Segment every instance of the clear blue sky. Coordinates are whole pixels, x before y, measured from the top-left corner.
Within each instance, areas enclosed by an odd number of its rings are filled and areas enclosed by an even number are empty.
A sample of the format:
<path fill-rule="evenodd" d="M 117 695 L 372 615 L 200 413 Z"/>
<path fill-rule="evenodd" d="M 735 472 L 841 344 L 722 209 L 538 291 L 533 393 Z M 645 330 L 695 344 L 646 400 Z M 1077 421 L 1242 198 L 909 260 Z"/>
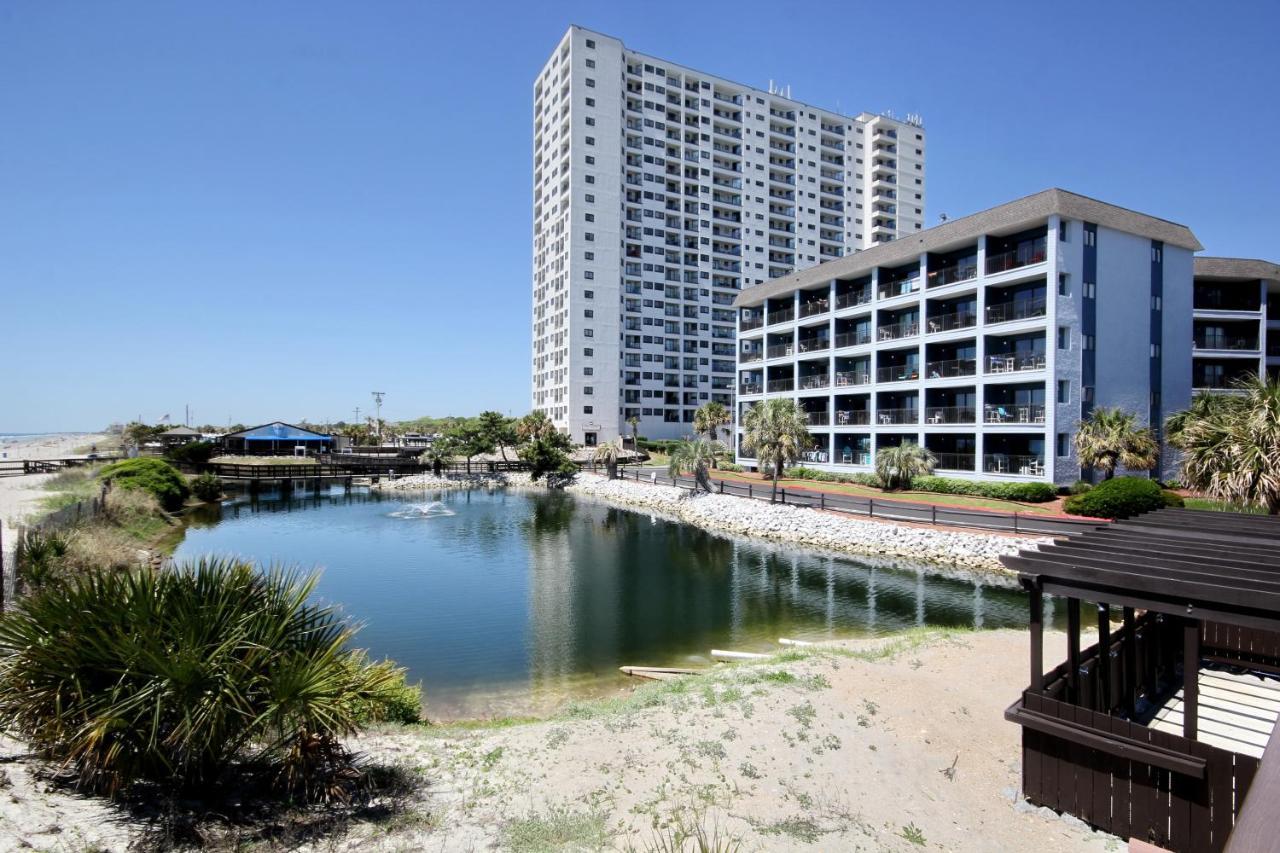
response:
<path fill-rule="evenodd" d="M 0 432 L 86 429 L 141 415 L 149 421 L 191 405 L 199 422 L 350 418 L 355 405 L 368 411 L 372 389 L 387 391 L 384 415 L 392 419 L 496 409 L 521 414 L 529 405 L 531 80 L 569 23 L 621 37 L 627 46 L 754 85 L 782 80 L 798 99 L 835 109 L 922 113 L 929 133 L 927 225 L 1056 185 L 1191 225 L 1209 252 L 1280 259 L 1279 72 L 1273 56 L 1280 3 L 942 3 L 503 3 L 353 2 L 85 3 L 28 0 L 0 7 Z"/>

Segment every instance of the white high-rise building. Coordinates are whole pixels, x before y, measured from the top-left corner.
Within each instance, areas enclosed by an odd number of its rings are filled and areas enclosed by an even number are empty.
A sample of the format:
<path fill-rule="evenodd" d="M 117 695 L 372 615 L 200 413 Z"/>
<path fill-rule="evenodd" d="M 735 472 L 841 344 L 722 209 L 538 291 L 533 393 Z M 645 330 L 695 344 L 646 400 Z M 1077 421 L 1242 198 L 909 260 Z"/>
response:
<path fill-rule="evenodd" d="M 695 409 L 713 399 L 733 408 L 736 352 L 735 296 L 742 289 L 921 230 L 925 211 L 925 135 L 920 119 L 867 114 L 848 116 L 804 104 L 780 92 L 759 90 L 630 50 L 615 38 L 571 26 L 534 84 L 533 329 L 532 403 L 577 443 L 595 444 L 629 432 L 628 420 L 638 417 L 640 434 L 655 439 L 688 435 Z"/>

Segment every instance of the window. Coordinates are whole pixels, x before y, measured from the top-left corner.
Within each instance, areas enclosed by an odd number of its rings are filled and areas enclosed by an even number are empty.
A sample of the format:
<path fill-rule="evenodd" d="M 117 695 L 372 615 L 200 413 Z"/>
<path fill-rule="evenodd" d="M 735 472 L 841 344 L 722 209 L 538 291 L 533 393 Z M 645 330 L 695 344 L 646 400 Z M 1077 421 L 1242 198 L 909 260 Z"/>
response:
<path fill-rule="evenodd" d="M 594 155 L 586 155 L 585 160 L 586 165 L 595 165 L 595 159 Z"/>
<path fill-rule="evenodd" d="M 1058 280 L 1058 294 L 1065 297 L 1070 295 L 1069 279 L 1067 273 L 1059 273 Z"/>
<path fill-rule="evenodd" d="M 595 107 L 595 99 L 590 97 L 585 99 L 585 103 L 587 107 Z"/>
<path fill-rule="evenodd" d="M 1060 242 L 1068 242 L 1068 223 L 1065 219 L 1059 222 L 1058 237 Z"/>
<path fill-rule="evenodd" d="M 596 123 L 594 117 L 588 116 L 585 120 L 585 126 L 595 126 Z"/>
<path fill-rule="evenodd" d="M 584 237 L 586 241 L 590 242 L 594 242 L 594 232 L 584 232 Z"/>
<path fill-rule="evenodd" d="M 1060 404 L 1065 404 L 1070 402 L 1070 382 L 1066 380 L 1059 380 L 1057 384 L 1057 402 Z"/>
<path fill-rule="evenodd" d="M 1084 235 L 1084 245 L 1092 247 L 1096 246 L 1096 229 L 1085 228 Z"/>
<path fill-rule="evenodd" d="M 1152 297 L 1151 303 L 1151 307 L 1153 311 L 1162 311 L 1162 297 L 1158 295 Z"/>
<path fill-rule="evenodd" d="M 584 298 L 590 299 L 594 299 L 594 290 L 584 290 Z"/>
<path fill-rule="evenodd" d="M 1081 341 L 1082 349 L 1085 350 L 1094 350 L 1096 346 L 1096 340 L 1094 335 L 1082 335 Z"/>
<path fill-rule="evenodd" d="M 1159 247 L 1153 246 L 1151 251 L 1152 253 L 1152 263 L 1161 263 L 1162 259 L 1162 249 Z"/>
<path fill-rule="evenodd" d="M 1062 433 L 1057 433 L 1056 439 L 1057 451 L 1057 457 L 1070 457 L 1071 446 L 1070 434 L 1064 432 Z"/>
<path fill-rule="evenodd" d="M 594 335 L 593 329 L 589 328 L 583 329 L 584 337 L 592 338 Z"/>
<path fill-rule="evenodd" d="M 593 386 L 585 385 L 583 388 L 583 395 L 593 395 Z"/>
<path fill-rule="evenodd" d="M 585 67 L 590 68 L 595 68 L 596 66 L 595 60 L 591 59 L 585 59 Z"/>
<path fill-rule="evenodd" d="M 585 183 L 590 184 L 595 184 L 595 175 L 588 174 L 584 176 Z"/>
<path fill-rule="evenodd" d="M 583 355 L 586 357 L 592 357 L 594 353 L 593 348 L 588 347 L 583 349 Z"/>
<path fill-rule="evenodd" d="M 595 82 L 593 78 L 585 78 L 585 83 L 588 88 L 594 88 Z"/>
<path fill-rule="evenodd" d="M 583 408 L 583 414 L 593 414 L 593 406 L 589 405 L 585 405 Z"/>
<path fill-rule="evenodd" d="M 1154 343 L 1150 345 L 1150 354 L 1151 358 L 1161 358 L 1161 345 Z"/>
<path fill-rule="evenodd" d="M 594 318 L 594 313 L 593 309 L 584 309 L 584 318 Z"/>
<path fill-rule="evenodd" d="M 583 369 L 583 375 L 590 376 L 594 375 L 594 368 L 590 366 L 585 366 Z"/>
<path fill-rule="evenodd" d="M 1083 297 L 1089 299 L 1096 299 L 1096 283 L 1090 282 L 1085 282 L 1083 286 Z"/>
<path fill-rule="evenodd" d="M 586 251 L 584 255 L 585 260 L 590 261 L 594 260 L 594 252 L 590 251 Z"/>
<path fill-rule="evenodd" d="M 585 143 L 590 146 L 594 146 L 595 142 L 594 137 L 588 136 L 585 139 Z"/>
<path fill-rule="evenodd" d="M 589 49 L 593 49 L 597 46 L 593 39 L 586 39 L 585 46 Z"/>
<path fill-rule="evenodd" d="M 593 213 L 585 213 L 584 216 L 586 222 L 594 222 L 595 218 Z"/>
<path fill-rule="evenodd" d="M 1070 350 L 1070 327 L 1059 326 L 1057 332 L 1057 348 L 1060 350 Z"/>

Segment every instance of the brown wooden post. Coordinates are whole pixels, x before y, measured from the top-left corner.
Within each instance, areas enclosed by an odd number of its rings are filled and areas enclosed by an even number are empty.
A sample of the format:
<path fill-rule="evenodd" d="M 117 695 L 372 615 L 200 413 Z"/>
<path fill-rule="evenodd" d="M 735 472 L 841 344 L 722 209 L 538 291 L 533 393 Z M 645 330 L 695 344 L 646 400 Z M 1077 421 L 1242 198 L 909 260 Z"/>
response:
<path fill-rule="evenodd" d="M 1131 719 L 1134 715 L 1138 680 L 1136 654 L 1136 624 L 1134 607 L 1123 607 L 1123 618 L 1124 638 L 1122 648 L 1123 657 L 1122 686 L 1124 697 L 1124 709 Z"/>
<path fill-rule="evenodd" d="M 1068 631 L 1068 669 L 1067 676 L 1069 701 L 1074 702 L 1078 701 L 1079 687 L 1078 683 L 1080 662 L 1080 636 L 1081 632 L 1080 615 L 1080 600 L 1076 598 L 1069 598 L 1067 602 Z"/>
<path fill-rule="evenodd" d="M 1039 577 L 1025 581 L 1029 599 L 1030 659 L 1030 675 L 1029 690 L 1038 692 L 1043 689 L 1044 663 L 1043 658 L 1043 595 Z"/>
<path fill-rule="evenodd" d="M 1097 673 L 1099 705 L 1097 709 L 1109 714 L 1111 709 L 1110 680 L 1110 605 L 1101 601 L 1097 605 L 1097 618 L 1099 639 L 1098 646 L 1098 660 Z"/>
<path fill-rule="evenodd" d="M 1193 740 L 1197 738 L 1198 726 L 1198 676 L 1200 657 L 1200 626 L 1197 620 L 1188 618 L 1184 620 L 1183 640 L 1183 737 Z"/>

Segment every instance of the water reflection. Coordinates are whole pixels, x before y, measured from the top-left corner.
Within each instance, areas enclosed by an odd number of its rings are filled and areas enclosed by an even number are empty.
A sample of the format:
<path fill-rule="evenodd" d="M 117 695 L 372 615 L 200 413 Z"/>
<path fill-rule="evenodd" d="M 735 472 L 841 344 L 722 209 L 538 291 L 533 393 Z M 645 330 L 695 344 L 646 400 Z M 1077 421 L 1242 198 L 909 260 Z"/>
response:
<path fill-rule="evenodd" d="M 1025 598 L 1017 591 L 933 575 L 905 561 L 845 559 L 721 537 L 658 517 L 578 500 L 562 493 L 457 492 L 387 497 L 366 492 L 243 496 L 195 517 L 178 556 L 228 552 L 266 562 L 325 566 L 319 593 L 365 624 L 360 640 L 377 656 L 392 656 L 425 682 L 433 714 L 462 715 L 547 709 L 571 694 L 611 689 L 618 684 L 618 665 L 661 664 L 704 659 L 711 647 L 770 648 L 780 635 L 808 639 L 887 633 L 918 625 L 993 627 L 1025 624 Z M 454 514 L 413 521 L 393 517 L 401 508 L 438 501 Z"/>

